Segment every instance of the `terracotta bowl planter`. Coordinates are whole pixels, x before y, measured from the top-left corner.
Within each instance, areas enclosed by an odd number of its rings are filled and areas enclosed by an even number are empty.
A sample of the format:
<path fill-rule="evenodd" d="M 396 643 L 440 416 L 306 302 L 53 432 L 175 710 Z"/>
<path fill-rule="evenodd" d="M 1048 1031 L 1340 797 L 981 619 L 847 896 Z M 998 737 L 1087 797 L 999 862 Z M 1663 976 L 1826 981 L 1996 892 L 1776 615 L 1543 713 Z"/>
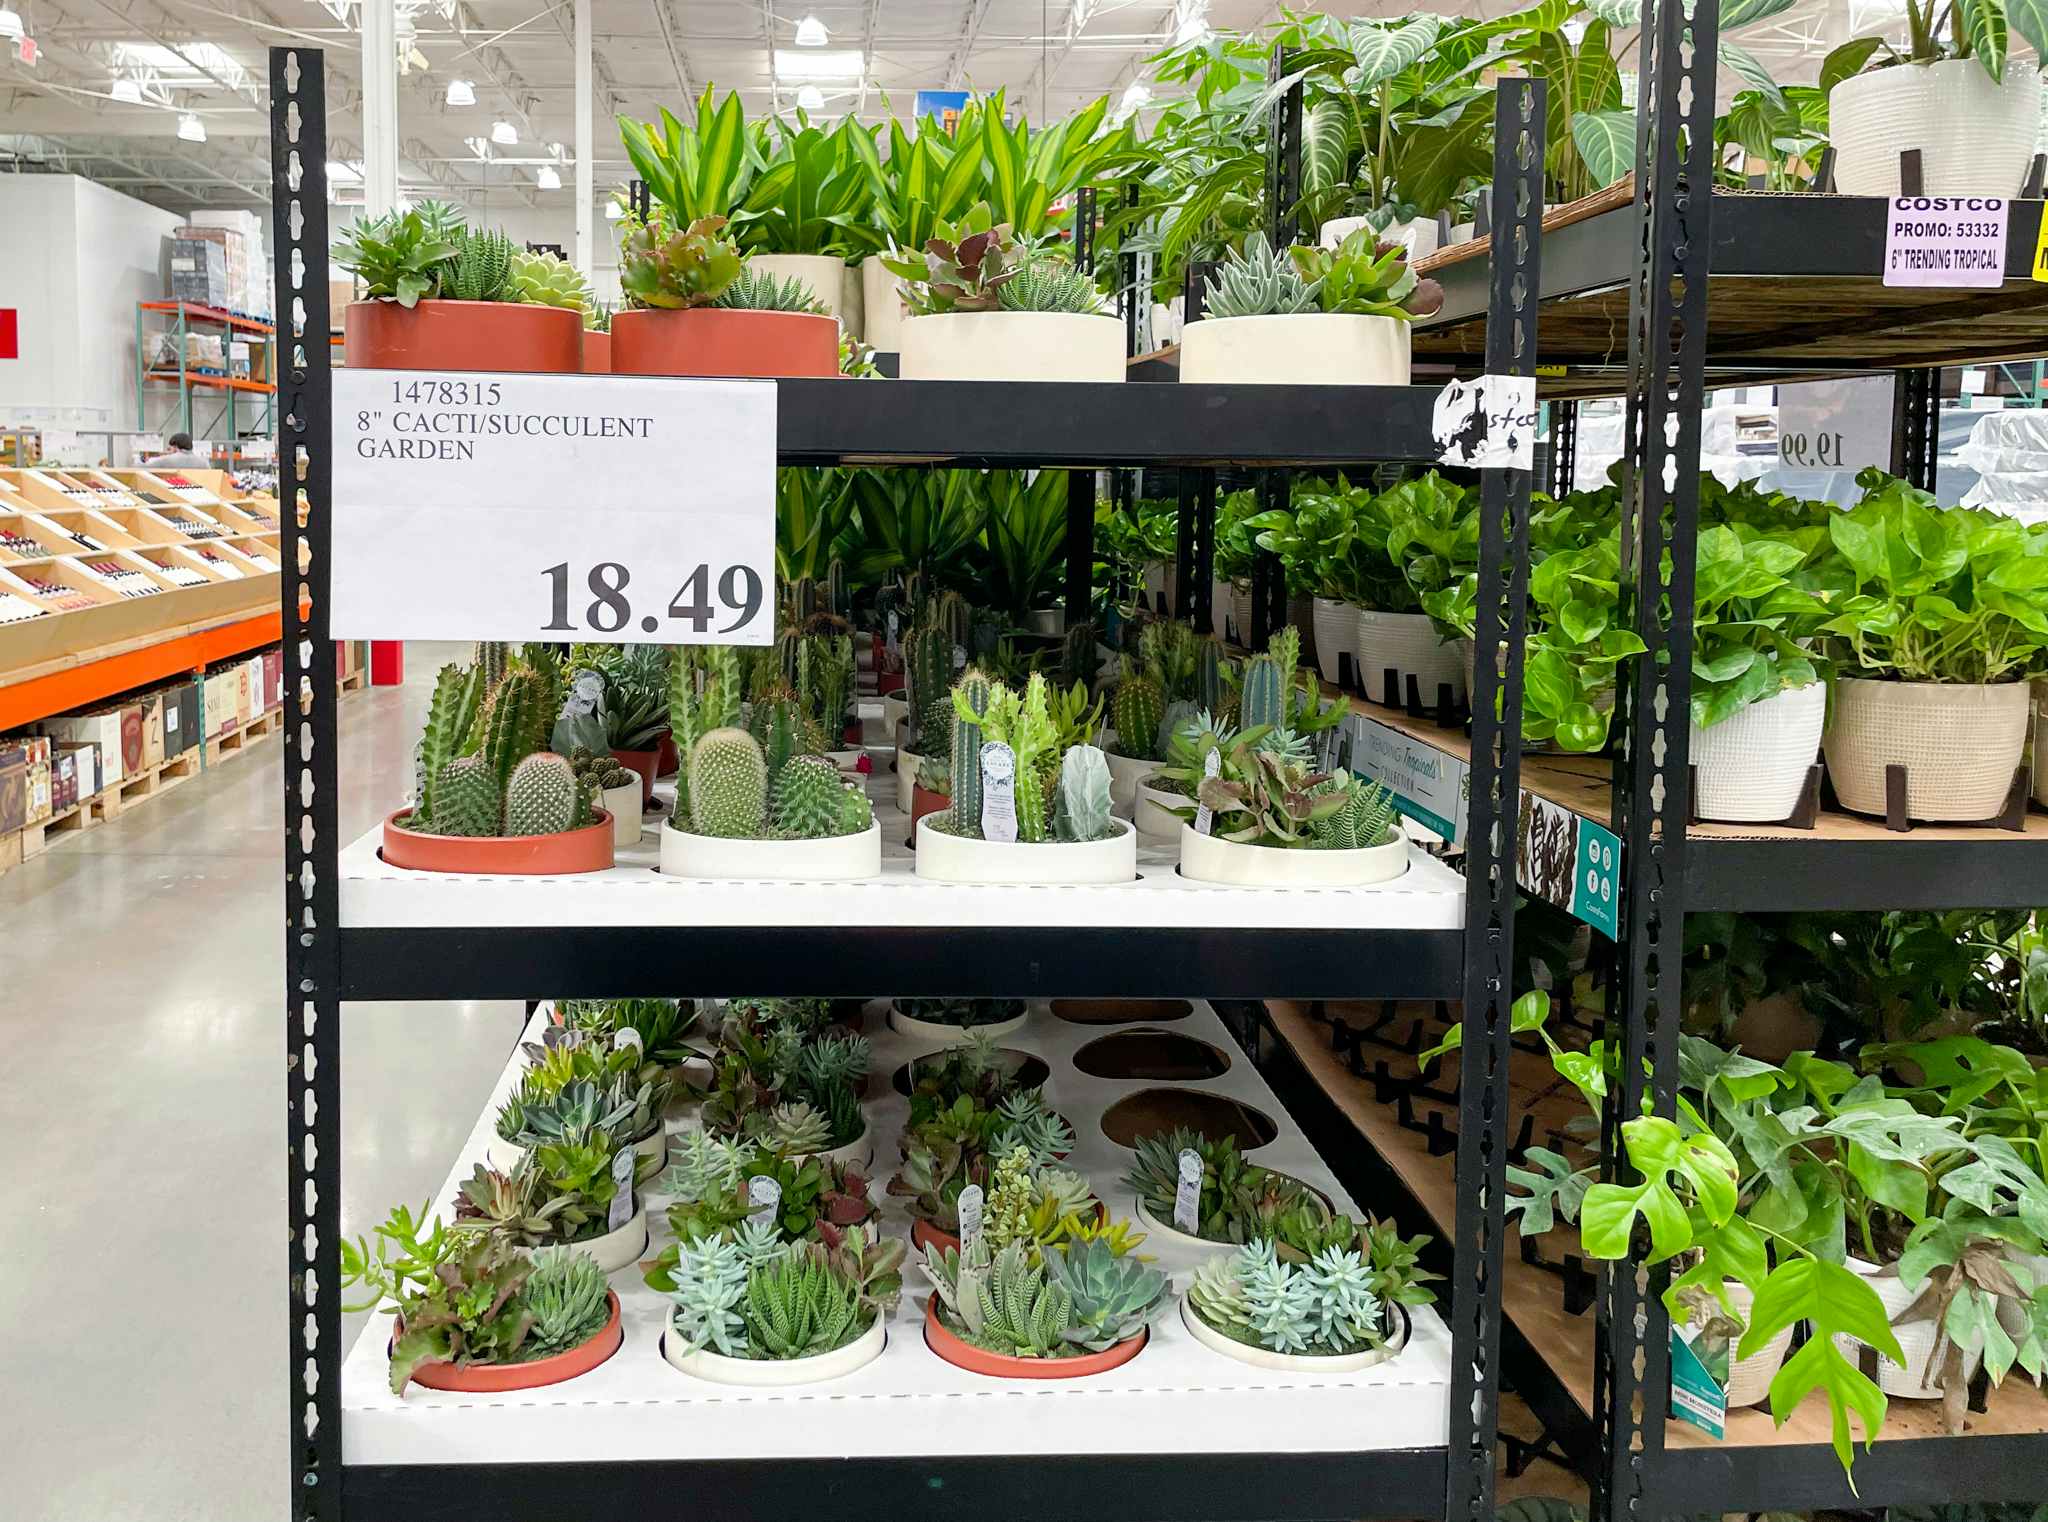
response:
<path fill-rule="evenodd" d="M 589 1372 L 609 1359 L 623 1344 L 620 1302 L 615 1292 L 608 1292 L 609 1320 L 601 1330 L 579 1347 L 542 1359 L 516 1364 L 476 1364 L 462 1367 L 446 1361 L 423 1362 L 414 1369 L 412 1382 L 430 1389 L 470 1393 L 505 1393 L 557 1384 Z"/>
<path fill-rule="evenodd" d="M 950 796 L 917 785 L 912 782 L 910 818 L 914 833 L 916 822 L 927 815 L 943 812 L 950 807 Z"/>
<path fill-rule="evenodd" d="M 609 333 L 586 329 L 582 339 L 582 372 L 586 374 L 611 374 L 611 338 Z"/>
<path fill-rule="evenodd" d="M 652 798 L 654 780 L 658 772 L 659 748 L 629 751 L 614 749 L 609 753 L 620 765 L 636 773 L 641 780 L 642 800 L 643 808 Z"/>
<path fill-rule="evenodd" d="M 344 318 L 347 364 L 353 368 L 415 369 L 579 374 L 582 370 L 583 332 L 580 314 L 570 309 L 514 303 L 423 300 L 409 310 L 394 302 L 368 301 L 348 304 Z"/>
<path fill-rule="evenodd" d="M 1149 1340 L 1149 1331 L 1099 1353 L 1063 1358 L 1035 1359 L 1009 1357 L 973 1347 L 948 1330 L 940 1319 L 937 1295 L 927 1298 L 926 1342 L 929 1347 L 944 1360 L 968 1371 L 997 1378 L 1030 1379 L 1060 1379 L 1084 1377 L 1116 1369 L 1136 1357 Z"/>
<path fill-rule="evenodd" d="M 678 773 L 680 762 L 679 750 L 671 734 L 664 732 L 658 750 L 655 774 L 657 778 L 672 776 Z"/>
<path fill-rule="evenodd" d="M 959 1250 L 961 1245 L 959 1237 L 934 1226 L 920 1218 L 913 1218 L 911 1237 L 913 1244 L 925 1253 L 936 1253 L 945 1249 Z"/>
<path fill-rule="evenodd" d="M 493 875 L 528 874 L 573 874 L 606 870 L 614 865 L 614 826 L 612 817 L 601 809 L 592 824 L 579 829 L 547 835 L 500 837 L 465 837 L 433 835 L 408 830 L 398 822 L 411 813 L 401 809 L 386 818 L 381 856 L 386 865 L 412 870 Z"/>
<path fill-rule="evenodd" d="M 704 307 L 680 310 L 621 311 L 614 316 L 611 335 L 613 374 L 725 377 L 836 377 L 838 373 L 838 327 L 833 318 L 809 314 L 748 311 Z"/>

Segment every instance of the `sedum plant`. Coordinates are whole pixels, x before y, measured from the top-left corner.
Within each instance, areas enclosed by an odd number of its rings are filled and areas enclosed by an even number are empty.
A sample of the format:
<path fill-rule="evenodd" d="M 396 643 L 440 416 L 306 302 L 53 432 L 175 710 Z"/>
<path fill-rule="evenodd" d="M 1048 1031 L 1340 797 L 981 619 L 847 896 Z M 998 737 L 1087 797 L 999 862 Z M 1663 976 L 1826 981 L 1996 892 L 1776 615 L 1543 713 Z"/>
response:
<path fill-rule="evenodd" d="M 659 219 L 629 225 L 621 240 L 620 285 L 629 305 L 636 308 L 681 309 L 711 305 L 742 273 L 742 256 L 724 232 L 724 216 L 701 216 L 680 231 Z"/>
<path fill-rule="evenodd" d="M 998 310 L 1001 288 L 1024 271 L 1030 252 L 1006 223 L 995 222 L 988 203 L 982 200 L 968 209 L 955 224 L 939 219 L 921 252 L 883 256 L 884 266 L 901 278 L 900 292 L 913 313 L 921 315 Z"/>
<path fill-rule="evenodd" d="M 1288 258 L 1272 249 L 1262 232 L 1247 237 L 1243 250 L 1227 252 L 1216 274 L 1204 281 L 1203 307 L 1206 317 L 1221 318 L 1292 315 L 1317 311 L 1321 282 L 1306 279 Z"/>
<path fill-rule="evenodd" d="M 828 310 L 805 281 L 796 276 L 779 277 L 771 272 L 743 268 L 739 276 L 710 303 L 718 308 L 818 315 L 828 315 Z"/>
<path fill-rule="evenodd" d="M 866 1038 L 847 1034 L 808 1039 L 798 1030 L 784 1026 L 762 1034 L 750 1029 L 746 1019 L 729 1016 L 722 1027 L 700 1118 L 706 1129 L 721 1137 L 743 1137 L 789 1155 L 825 1151 L 853 1143 L 866 1129 L 858 1092 L 872 1058 Z"/>
<path fill-rule="evenodd" d="M 1271 1240 L 1256 1240 L 1200 1266 L 1188 1291 L 1188 1304 L 1204 1323 L 1233 1340 L 1279 1353 L 1310 1356 L 1338 1356 L 1384 1346 L 1395 1329 L 1395 1320 L 1374 1290 L 1372 1271 L 1358 1249 L 1322 1248 L 1305 1262 L 1283 1262 Z"/>

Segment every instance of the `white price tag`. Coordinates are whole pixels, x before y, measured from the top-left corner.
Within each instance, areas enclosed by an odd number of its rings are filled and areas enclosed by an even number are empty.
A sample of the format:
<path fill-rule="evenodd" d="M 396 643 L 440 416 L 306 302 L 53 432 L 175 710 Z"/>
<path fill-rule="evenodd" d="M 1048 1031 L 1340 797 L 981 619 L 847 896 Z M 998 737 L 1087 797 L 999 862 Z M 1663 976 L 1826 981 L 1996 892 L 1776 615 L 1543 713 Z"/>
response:
<path fill-rule="evenodd" d="M 615 1052 L 630 1046 L 634 1049 L 644 1051 L 644 1041 L 637 1029 L 630 1027 L 622 1027 L 613 1037 L 612 1048 Z"/>
<path fill-rule="evenodd" d="M 893 609 L 887 615 L 885 644 L 887 649 L 894 651 L 899 648 L 899 616 L 897 610 Z"/>
<path fill-rule="evenodd" d="M 1015 791 L 1015 757 L 1009 746 L 997 740 L 983 743 L 980 755 L 983 784 L 981 823 L 983 838 L 988 841 L 1015 842 L 1018 837 Z"/>
<path fill-rule="evenodd" d="M 777 392 L 772 382 L 342 369 L 333 374 L 332 633 L 339 638 L 443 638 L 684 644 L 769 645 L 774 633 L 774 543 Z"/>
<path fill-rule="evenodd" d="M 781 1193 L 779 1184 L 774 1178 L 765 1175 L 752 1177 L 748 1183 L 748 1198 L 751 1208 L 748 1220 L 756 1223 L 771 1224 L 775 1221 L 779 1208 Z"/>
<path fill-rule="evenodd" d="M 617 1231 L 626 1226 L 635 1213 L 634 1187 L 637 1158 L 635 1150 L 628 1144 L 622 1147 L 612 1161 L 611 1174 L 617 1190 L 610 1204 L 608 1215 L 608 1230 Z"/>
<path fill-rule="evenodd" d="M 971 1184 L 962 1189 L 958 1202 L 958 1214 L 963 1255 L 981 1237 L 985 1198 L 982 1186 Z"/>
<path fill-rule="evenodd" d="M 178 707 L 172 705 L 166 705 L 164 709 L 166 732 L 173 733 L 178 732 L 180 719 Z"/>
<path fill-rule="evenodd" d="M 1211 833 L 1213 826 L 1213 810 L 1208 806 L 1199 802 L 1193 823 L 1197 833 L 1205 836 Z M 1213 749 L 1206 754 L 1204 762 L 1204 780 L 1217 777 L 1220 773 L 1220 752 Z"/>
<path fill-rule="evenodd" d="M 1172 1220 L 1176 1228 L 1190 1235 L 1199 1235 L 1199 1203 L 1204 1170 L 1202 1160 L 1198 1152 L 1191 1148 L 1182 1150 L 1178 1157 L 1178 1179 Z"/>
<path fill-rule="evenodd" d="M 2003 281 L 2009 203 L 1997 198 L 1900 197 L 1891 199 L 1887 215 L 1882 282 L 1887 287 L 1997 288 Z"/>
<path fill-rule="evenodd" d="M 1797 384 L 1780 387 L 1778 421 L 1780 458 L 1784 466 L 1803 469 L 1854 471 L 1868 465 L 1888 466 L 1890 455 L 1893 379 L 1885 375 Z"/>

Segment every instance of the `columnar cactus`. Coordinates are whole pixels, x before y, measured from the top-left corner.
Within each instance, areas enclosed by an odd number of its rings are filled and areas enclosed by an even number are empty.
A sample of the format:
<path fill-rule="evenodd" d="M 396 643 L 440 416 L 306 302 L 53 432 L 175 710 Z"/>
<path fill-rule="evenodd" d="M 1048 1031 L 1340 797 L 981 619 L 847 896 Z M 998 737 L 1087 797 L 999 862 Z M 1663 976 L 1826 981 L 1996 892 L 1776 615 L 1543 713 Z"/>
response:
<path fill-rule="evenodd" d="M 1104 753 L 1092 745 L 1078 745 L 1069 749 L 1061 761 L 1054 830 L 1059 841 L 1083 842 L 1101 839 L 1112 833 L 1109 771 Z"/>
<path fill-rule="evenodd" d="M 1147 676 L 1126 676 L 1116 687 L 1113 706 L 1113 717 L 1120 754 L 1133 759 L 1161 759 L 1155 743 L 1166 704 L 1159 685 Z"/>
<path fill-rule="evenodd" d="M 482 738 L 480 749 L 502 793 L 517 762 L 545 747 L 555 715 L 546 705 L 548 682 L 544 675 L 527 667 L 514 667 L 491 691 L 479 720 Z"/>
<path fill-rule="evenodd" d="M 828 611 L 841 618 L 847 618 L 852 614 L 844 561 L 835 557 L 829 564 L 827 572 L 827 601 Z"/>
<path fill-rule="evenodd" d="M 470 837 L 496 836 L 500 830 L 503 795 L 486 759 L 479 754 L 450 760 L 440 770 L 435 787 L 434 832 L 446 835 Z"/>
<path fill-rule="evenodd" d="M 777 831 L 794 838 L 819 839 L 843 833 L 842 795 L 848 792 L 832 762 L 822 756 L 797 756 L 783 767 L 772 788 L 772 819 Z"/>
<path fill-rule="evenodd" d="M 504 678 L 509 668 L 510 648 L 509 643 L 494 641 L 479 641 L 474 644 L 472 663 L 481 674 L 484 691 L 488 691 Z"/>
<path fill-rule="evenodd" d="M 526 757 L 516 765 L 506 787 L 503 833 L 510 836 L 529 836 L 557 833 L 574 828 L 580 803 L 588 804 L 568 759 L 551 752 L 540 752 Z"/>
<path fill-rule="evenodd" d="M 1194 700 L 1199 708 L 1212 714 L 1221 711 L 1224 701 L 1224 685 L 1219 642 L 1212 637 L 1201 639 L 1197 657 Z"/>
<path fill-rule="evenodd" d="M 1268 726 L 1275 729 L 1284 728 L 1287 720 L 1287 707 L 1291 675 L 1270 652 L 1252 658 L 1245 663 L 1241 688 L 1240 716 L 1243 729 Z"/>
<path fill-rule="evenodd" d="M 764 829 L 769 775 L 760 745 L 745 730 L 719 727 L 699 736 L 688 758 L 691 822 L 697 833 L 730 838 L 757 838 Z"/>
<path fill-rule="evenodd" d="M 987 679 L 977 670 L 970 668 L 952 690 L 953 715 L 950 727 L 951 784 L 948 826 L 951 833 L 977 839 L 981 830 L 982 782 L 980 762 L 982 731 L 980 720 L 989 706 L 991 688 Z"/>
<path fill-rule="evenodd" d="M 928 623 L 914 629 L 907 639 L 905 657 L 912 725 L 922 747 L 929 731 L 943 725 L 947 695 L 952 687 L 954 642 L 942 624 Z"/>
<path fill-rule="evenodd" d="M 778 687 L 755 697 L 750 706 L 748 729 L 764 755 L 768 779 L 771 786 L 792 757 L 804 753 L 805 730 L 794 694 L 787 687 Z"/>
<path fill-rule="evenodd" d="M 451 664 L 440 669 L 416 757 L 415 827 L 427 824 L 434 818 L 438 780 L 443 767 L 458 756 L 474 727 L 485 687 L 481 666 L 463 667 Z"/>
<path fill-rule="evenodd" d="M 795 627 L 787 627 L 778 633 L 774 648 L 782 682 L 793 689 L 797 683 L 801 636 Z"/>
<path fill-rule="evenodd" d="M 1033 672 L 1021 696 L 1000 684 L 993 688 L 984 712 L 982 727 L 988 739 L 1008 744 L 1015 758 L 1018 841 L 1041 842 L 1049 838 L 1047 798 L 1048 784 L 1058 758 L 1059 730 L 1051 718 L 1049 688 L 1042 674 Z M 955 776 L 961 775 L 956 757 Z"/>
<path fill-rule="evenodd" d="M 837 748 L 843 735 L 847 704 L 854 682 L 854 649 L 851 635 L 815 634 L 803 637 L 799 647 L 797 689 L 803 711 L 817 727 L 820 740 L 826 748 Z"/>

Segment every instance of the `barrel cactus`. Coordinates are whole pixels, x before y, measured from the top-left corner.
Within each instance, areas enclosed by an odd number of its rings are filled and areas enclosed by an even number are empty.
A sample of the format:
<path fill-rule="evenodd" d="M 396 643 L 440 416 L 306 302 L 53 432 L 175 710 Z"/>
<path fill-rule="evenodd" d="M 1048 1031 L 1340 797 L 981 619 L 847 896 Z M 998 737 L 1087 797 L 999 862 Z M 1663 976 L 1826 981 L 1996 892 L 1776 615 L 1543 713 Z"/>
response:
<path fill-rule="evenodd" d="M 792 838 L 817 839 L 842 834 L 843 815 L 841 798 L 847 791 L 833 763 L 821 756 L 798 756 L 789 761 L 782 769 L 772 788 L 772 821 L 779 832 Z"/>
<path fill-rule="evenodd" d="M 1162 759 L 1155 742 L 1165 710 L 1164 696 L 1158 684 L 1147 676 L 1133 675 L 1124 678 L 1117 686 L 1114 697 L 1113 716 L 1119 753 L 1134 760 L 1153 760 Z"/>
<path fill-rule="evenodd" d="M 480 755 L 452 759 L 443 766 L 436 781 L 433 826 L 437 833 L 452 836 L 481 837 L 498 835 L 501 822 L 502 793 L 487 761 Z"/>
<path fill-rule="evenodd" d="M 697 833 L 730 838 L 757 838 L 763 833 L 768 792 L 767 768 L 761 747 L 748 732 L 735 728 L 719 728 L 700 735 L 688 759 L 691 821 Z"/>
<path fill-rule="evenodd" d="M 1054 822 L 1056 839 L 1069 842 L 1082 842 L 1104 839 L 1115 829 L 1111 820 L 1110 777 L 1104 752 L 1091 745 L 1077 745 L 1068 750 L 1061 761 Z"/>
<path fill-rule="evenodd" d="M 946 817 L 950 833 L 976 839 L 981 833 L 982 786 L 981 761 L 982 728 L 980 722 L 990 703 L 991 684 L 978 670 L 970 669 L 952 690 L 953 715 L 950 730 L 950 802 Z"/>
<path fill-rule="evenodd" d="M 872 806 L 864 790 L 858 787 L 842 787 L 840 801 L 840 826 L 838 834 L 865 834 L 873 825 Z"/>
<path fill-rule="evenodd" d="M 568 759 L 551 752 L 541 752 L 526 757 L 515 766 L 505 792 L 504 833 L 510 836 L 532 836 L 564 832 L 575 826 L 580 804 L 587 804 L 587 796 L 580 786 Z"/>

